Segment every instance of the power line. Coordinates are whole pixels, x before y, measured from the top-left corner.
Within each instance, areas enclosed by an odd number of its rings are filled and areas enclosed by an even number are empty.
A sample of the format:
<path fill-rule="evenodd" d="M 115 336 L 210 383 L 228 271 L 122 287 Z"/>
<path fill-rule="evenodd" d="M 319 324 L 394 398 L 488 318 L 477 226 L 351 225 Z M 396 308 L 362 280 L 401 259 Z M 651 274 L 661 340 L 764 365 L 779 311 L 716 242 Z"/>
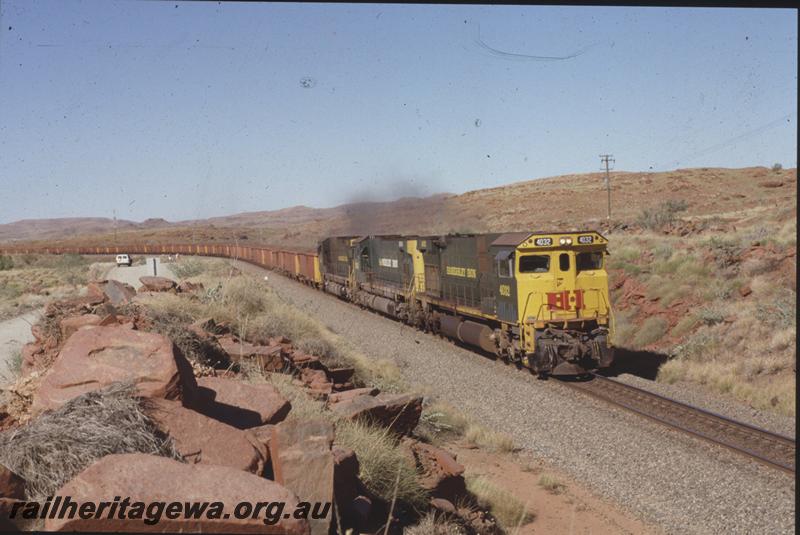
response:
<path fill-rule="evenodd" d="M 600 155 L 601 161 L 605 166 L 605 170 L 606 174 L 605 180 L 607 191 L 607 219 L 611 220 L 610 219 L 611 215 L 611 195 L 609 167 L 609 163 L 614 163 L 613 155 L 608 154 Z"/>

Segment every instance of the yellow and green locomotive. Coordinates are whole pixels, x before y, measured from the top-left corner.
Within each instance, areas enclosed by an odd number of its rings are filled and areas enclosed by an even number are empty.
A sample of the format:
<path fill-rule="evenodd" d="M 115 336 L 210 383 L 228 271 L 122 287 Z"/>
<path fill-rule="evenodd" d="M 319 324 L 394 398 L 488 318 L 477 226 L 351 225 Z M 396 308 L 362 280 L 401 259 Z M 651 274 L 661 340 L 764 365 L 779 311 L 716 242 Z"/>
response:
<path fill-rule="evenodd" d="M 214 243 L 188 244 L 132 244 L 113 246 L 58 247 L 0 247 L 0 252 L 12 253 L 97 254 L 192 254 L 233 258 L 278 271 L 307 284 L 431 332 L 439 333 L 545 375 L 577 375 L 613 364 L 613 317 L 609 299 L 607 271 L 603 268 L 608 241 L 596 231 L 425 236 L 352 236 L 327 238 L 320 243 L 317 252 Z"/>
<path fill-rule="evenodd" d="M 575 375 L 610 366 L 613 361 L 613 323 L 604 261 L 608 241 L 596 231 L 574 232 L 482 234 L 431 236 L 398 236 L 336 237 L 323 240 L 318 249 L 320 281 L 325 291 L 432 332 L 439 333 L 545 375 Z"/>

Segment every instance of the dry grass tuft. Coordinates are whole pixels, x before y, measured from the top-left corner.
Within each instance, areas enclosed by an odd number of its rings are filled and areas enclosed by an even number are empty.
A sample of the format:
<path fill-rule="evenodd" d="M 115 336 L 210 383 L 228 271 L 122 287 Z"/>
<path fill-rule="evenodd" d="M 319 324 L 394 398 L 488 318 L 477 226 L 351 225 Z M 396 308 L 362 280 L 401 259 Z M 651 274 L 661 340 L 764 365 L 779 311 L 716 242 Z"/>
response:
<path fill-rule="evenodd" d="M 0 461 L 25 480 L 28 498 L 40 500 L 51 495 L 96 460 L 110 454 L 140 452 L 180 459 L 170 439 L 160 434 L 145 413 L 145 401 L 135 396 L 135 387 L 128 383 L 116 383 L 106 388 L 76 397 L 55 411 L 44 413 L 24 427 L 0 433 Z"/>
<path fill-rule="evenodd" d="M 13 381 L 19 378 L 21 374 L 22 364 L 22 354 L 20 349 L 16 349 L 12 353 L 6 363 L 6 370 L 0 370 L 0 380 Z"/>
<path fill-rule="evenodd" d="M 179 317 L 183 323 L 211 316 L 216 320 L 229 322 L 238 337 L 252 342 L 263 343 L 268 339 L 283 336 L 289 338 L 294 346 L 300 350 L 319 357 L 325 365 L 332 368 L 351 366 L 355 369 L 354 382 L 359 385 L 374 386 L 386 392 L 403 392 L 407 390 L 400 369 L 390 360 L 366 357 L 353 348 L 351 344 L 339 337 L 291 303 L 285 301 L 259 279 L 247 275 L 224 279 L 208 277 L 201 279 L 208 290 L 205 298 L 197 300 L 170 294 L 158 294 L 141 297 L 142 302 L 156 315 Z"/>
<path fill-rule="evenodd" d="M 452 520 L 448 520 L 431 512 L 421 518 L 418 524 L 408 527 L 403 530 L 403 535 L 467 535 L 469 532 L 462 526 Z"/>
<path fill-rule="evenodd" d="M 3 388 L 3 400 L 4 410 L 18 422 L 23 425 L 29 420 L 34 393 L 37 391 L 41 381 L 41 376 L 39 371 L 34 371 L 24 376 L 18 376 L 14 381 Z"/>
<path fill-rule="evenodd" d="M 668 329 L 668 322 L 663 318 L 654 316 L 646 319 L 638 328 L 632 341 L 633 347 L 640 348 L 653 344 L 662 338 L 666 333 Z"/>
<path fill-rule="evenodd" d="M 206 270 L 206 263 L 197 259 L 185 258 L 178 261 L 173 262 L 169 264 L 170 270 L 174 273 L 177 278 L 182 280 L 203 274 Z"/>
<path fill-rule="evenodd" d="M 639 215 L 638 222 L 644 229 L 657 230 L 673 222 L 677 219 L 677 214 L 687 210 L 689 204 L 684 200 L 668 200 L 653 208 L 643 210 Z"/>
<path fill-rule="evenodd" d="M 450 439 L 463 436 L 470 423 L 468 418 L 448 404 L 439 401 L 424 405 L 419 424 L 415 429 L 414 433 L 419 437 L 431 443 L 436 443 Z"/>
<path fill-rule="evenodd" d="M 550 492 L 554 494 L 558 494 L 562 493 L 566 489 L 565 485 L 561 483 L 558 479 L 551 475 L 547 474 L 542 474 L 538 481 L 539 486 Z"/>
<path fill-rule="evenodd" d="M 479 424 L 474 423 L 470 423 L 467 427 L 464 433 L 465 440 L 470 444 L 489 451 L 506 453 L 515 451 L 516 447 L 511 437 L 507 434 L 491 430 Z"/>
<path fill-rule="evenodd" d="M 336 443 L 340 445 L 354 450 L 360 463 L 360 478 L 368 489 L 384 500 L 391 501 L 398 472 L 400 476 L 397 488 L 397 499 L 399 503 L 420 510 L 427 508 L 428 495 L 418 482 L 416 468 L 412 460 L 404 454 L 395 437 L 383 429 L 358 421 L 340 420 L 336 426 Z"/>
<path fill-rule="evenodd" d="M 466 476 L 467 489 L 477 498 L 479 506 L 489 509 L 502 526 L 507 530 L 529 523 L 534 520 L 535 515 L 529 510 L 528 505 L 523 503 L 514 495 L 496 486 L 484 476 Z"/>
<path fill-rule="evenodd" d="M 207 367 L 224 369 L 231 365 L 229 357 L 217 344 L 204 339 L 187 328 L 192 319 L 182 314 L 169 313 L 155 309 L 148 309 L 147 313 L 152 325 L 151 330 L 169 338 L 186 358 L 203 366 Z"/>
<path fill-rule="evenodd" d="M 78 296 L 78 285 L 86 283 L 89 278 L 89 262 L 82 257 L 75 255 L 14 255 L 7 257 L 7 269 L 0 271 L 0 319 L 16 316 L 45 305 L 48 300 L 55 298 L 65 298 Z"/>

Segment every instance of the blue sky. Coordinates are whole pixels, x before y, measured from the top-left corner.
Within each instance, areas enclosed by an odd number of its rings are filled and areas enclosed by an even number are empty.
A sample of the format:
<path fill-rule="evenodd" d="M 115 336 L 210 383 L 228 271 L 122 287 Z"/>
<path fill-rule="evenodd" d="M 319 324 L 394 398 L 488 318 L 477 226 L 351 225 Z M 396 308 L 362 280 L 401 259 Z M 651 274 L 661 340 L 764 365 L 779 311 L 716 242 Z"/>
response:
<path fill-rule="evenodd" d="M 444 5 L 236 4 L 124 1 L 1 1 L 0 14 L 0 223 L 27 218 L 113 215 L 136 220 L 159 216 L 173 221 L 305 204 L 324 208 L 350 201 L 471 190 L 541 177 L 599 170 L 601 153 L 614 153 L 617 169 L 632 171 L 667 170 L 681 167 L 773 165 L 796 168 L 797 122 L 797 12 L 792 10 Z"/>

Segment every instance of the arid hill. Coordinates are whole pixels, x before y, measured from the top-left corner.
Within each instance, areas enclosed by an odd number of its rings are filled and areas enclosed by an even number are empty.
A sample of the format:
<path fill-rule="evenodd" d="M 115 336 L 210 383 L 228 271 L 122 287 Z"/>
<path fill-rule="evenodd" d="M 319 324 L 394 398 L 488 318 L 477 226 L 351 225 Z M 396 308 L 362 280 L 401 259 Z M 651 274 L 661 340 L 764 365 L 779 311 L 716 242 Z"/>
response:
<path fill-rule="evenodd" d="M 729 222 L 758 217 L 765 212 L 796 204 L 796 169 L 773 171 L 763 166 L 737 169 L 715 168 L 680 169 L 674 171 L 653 173 L 612 172 L 612 221 L 606 222 L 607 200 L 603 173 L 578 174 L 532 180 L 455 195 L 441 194 L 425 198 L 404 198 L 387 202 L 363 202 L 322 209 L 299 206 L 272 211 L 252 212 L 200 220 L 169 223 L 163 220 L 150 220 L 140 223 L 117 220 L 117 239 L 119 243 L 134 241 L 240 241 L 287 246 L 313 247 L 319 238 L 330 235 L 381 233 L 418 233 L 479 232 L 527 229 L 564 229 L 582 227 L 606 228 L 634 221 L 642 212 L 668 200 L 685 201 L 687 208 L 681 217 L 699 219 L 717 218 Z M 53 240 L 72 243 L 91 236 L 93 242 L 113 239 L 113 221 L 99 218 L 28 220 L 0 226 L 0 242 L 16 241 Z"/>
<path fill-rule="evenodd" d="M 89 234 L 104 233 L 114 229 L 114 221 L 108 218 L 83 217 L 77 218 L 27 219 L 5 224 L 0 224 L 0 242 L 42 239 L 54 239 Z M 116 220 L 117 230 L 128 230 L 137 228 L 137 223 L 126 220 Z"/>

